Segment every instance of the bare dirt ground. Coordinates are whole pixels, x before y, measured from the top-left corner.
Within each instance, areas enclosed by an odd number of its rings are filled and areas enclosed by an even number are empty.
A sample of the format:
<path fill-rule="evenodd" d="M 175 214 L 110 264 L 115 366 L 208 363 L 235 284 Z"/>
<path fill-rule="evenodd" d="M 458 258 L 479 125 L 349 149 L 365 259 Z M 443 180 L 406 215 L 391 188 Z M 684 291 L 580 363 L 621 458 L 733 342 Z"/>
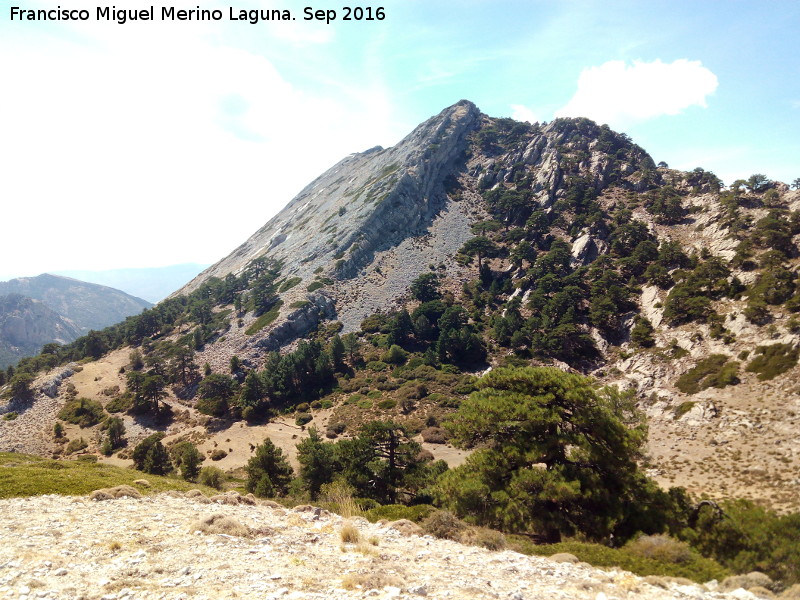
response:
<path fill-rule="evenodd" d="M 800 510 L 800 439 L 797 434 L 800 429 L 800 396 L 797 391 L 792 373 L 769 382 L 756 382 L 754 376 L 748 375 L 741 384 L 719 390 L 708 390 L 691 397 L 695 405 L 685 415 L 676 420 L 670 411 L 650 420 L 648 451 L 655 468 L 653 473 L 663 486 L 683 486 L 697 497 L 726 498 L 748 498 L 783 512 Z"/>

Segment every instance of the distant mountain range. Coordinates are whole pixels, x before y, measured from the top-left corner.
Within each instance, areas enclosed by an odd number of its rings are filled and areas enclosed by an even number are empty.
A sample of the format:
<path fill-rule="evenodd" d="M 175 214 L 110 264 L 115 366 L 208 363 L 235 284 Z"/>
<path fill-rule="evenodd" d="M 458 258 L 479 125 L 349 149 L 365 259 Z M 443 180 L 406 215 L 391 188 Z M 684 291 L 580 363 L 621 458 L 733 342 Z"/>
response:
<path fill-rule="evenodd" d="M 188 282 L 209 265 L 193 263 L 186 263 L 164 267 L 150 268 L 129 268 L 97 271 L 77 270 L 58 271 L 54 274 L 115 288 L 152 303 L 158 302 Z"/>
<path fill-rule="evenodd" d="M 37 353 L 43 345 L 51 342 L 64 343 L 70 342 L 93 329 L 98 330 L 118 322 L 151 306 L 150 302 L 113 288 L 50 274 L 43 274 L 36 277 L 14 279 L 0 283 L 0 367 L 4 368 L 17 362 L 19 358 Z"/>

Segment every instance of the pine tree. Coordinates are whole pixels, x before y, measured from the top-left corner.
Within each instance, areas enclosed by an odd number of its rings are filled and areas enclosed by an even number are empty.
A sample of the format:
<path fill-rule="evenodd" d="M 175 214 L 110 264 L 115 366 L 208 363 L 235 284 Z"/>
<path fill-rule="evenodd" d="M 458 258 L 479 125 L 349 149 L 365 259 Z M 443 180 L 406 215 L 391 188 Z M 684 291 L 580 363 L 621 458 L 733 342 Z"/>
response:
<path fill-rule="evenodd" d="M 308 490 L 312 499 L 316 499 L 319 494 L 321 486 L 332 481 L 335 470 L 335 464 L 333 444 L 325 442 L 315 427 L 310 427 L 309 432 L 309 437 L 297 444 L 297 459 L 300 464 L 300 471 L 299 476 L 304 488 Z"/>
<path fill-rule="evenodd" d="M 582 533 L 592 539 L 603 539 L 624 527 L 624 521 L 641 500 L 646 479 L 638 473 L 636 461 L 646 437 L 645 427 L 638 419 L 632 404 L 619 401 L 619 395 L 599 393 L 588 378 L 551 368 L 503 368 L 492 371 L 478 381 L 478 391 L 463 403 L 448 427 L 455 442 L 463 447 L 479 446 L 463 465 L 443 475 L 436 488 L 436 497 L 447 507 L 462 515 L 468 514 L 481 523 L 515 531 L 536 530 L 551 542 L 558 541 L 562 534 Z"/>
<path fill-rule="evenodd" d="M 246 490 L 262 497 L 266 496 L 285 495 L 293 475 L 293 471 L 283 451 L 268 438 L 256 449 L 254 456 L 250 458 L 246 467 L 247 477 Z"/>

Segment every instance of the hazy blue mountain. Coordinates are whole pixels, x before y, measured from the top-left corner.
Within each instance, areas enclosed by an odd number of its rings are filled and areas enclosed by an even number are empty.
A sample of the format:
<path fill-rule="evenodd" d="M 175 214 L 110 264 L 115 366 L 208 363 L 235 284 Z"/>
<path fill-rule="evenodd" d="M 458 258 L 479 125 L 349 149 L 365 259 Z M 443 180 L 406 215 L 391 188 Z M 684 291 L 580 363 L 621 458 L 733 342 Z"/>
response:
<path fill-rule="evenodd" d="M 49 274 L 43 274 L 35 277 L 18 278 L 5 282 L 0 282 L 0 295 L 17 294 L 40 301 L 55 312 L 71 321 L 84 333 L 92 329 L 100 329 L 118 322 L 151 306 L 150 302 L 110 287 Z"/>
<path fill-rule="evenodd" d="M 187 263 L 163 267 L 151 268 L 129 268 L 97 271 L 79 270 L 58 271 L 53 274 L 69 277 L 118 289 L 153 303 L 158 302 L 188 282 L 209 265 L 193 263 Z"/>

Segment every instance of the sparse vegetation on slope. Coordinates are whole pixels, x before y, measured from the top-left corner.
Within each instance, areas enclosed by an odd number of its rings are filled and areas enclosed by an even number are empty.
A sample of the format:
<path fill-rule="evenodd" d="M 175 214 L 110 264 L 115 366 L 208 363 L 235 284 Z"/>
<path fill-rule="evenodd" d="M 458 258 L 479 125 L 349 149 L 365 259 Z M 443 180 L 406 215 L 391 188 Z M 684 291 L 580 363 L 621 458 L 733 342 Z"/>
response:
<path fill-rule="evenodd" d="M 13 453 L 0 453 L 0 498 L 20 497 L 47 494 L 76 495 L 85 495 L 97 489 L 125 485 L 133 486 L 144 494 L 154 493 L 171 490 L 186 491 L 199 486 L 177 479 L 146 475 L 140 471 L 101 464 L 89 459 L 65 460 L 55 460 Z M 136 483 L 144 477 L 147 478 L 149 488 Z M 213 494 L 215 490 L 201 485 L 205 493 Z"/>

